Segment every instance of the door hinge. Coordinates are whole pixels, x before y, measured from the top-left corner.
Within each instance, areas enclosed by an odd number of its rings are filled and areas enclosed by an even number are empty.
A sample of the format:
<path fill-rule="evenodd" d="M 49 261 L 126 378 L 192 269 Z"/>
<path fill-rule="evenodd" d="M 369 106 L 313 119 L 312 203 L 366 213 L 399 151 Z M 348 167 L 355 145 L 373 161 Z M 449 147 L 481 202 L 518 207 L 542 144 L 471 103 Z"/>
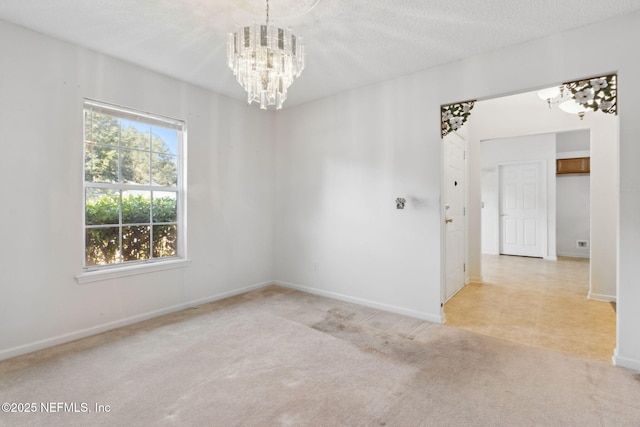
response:
<path fill-rule="evenodd" d="M 466 215 L 466 207 L 463 207 L 463 215 L 467 216 Z"/>
<path fill-rule="evenodd" d="M 463 272 L 466 272 L 466 263 L 464 263 L 463 266 Z"/>

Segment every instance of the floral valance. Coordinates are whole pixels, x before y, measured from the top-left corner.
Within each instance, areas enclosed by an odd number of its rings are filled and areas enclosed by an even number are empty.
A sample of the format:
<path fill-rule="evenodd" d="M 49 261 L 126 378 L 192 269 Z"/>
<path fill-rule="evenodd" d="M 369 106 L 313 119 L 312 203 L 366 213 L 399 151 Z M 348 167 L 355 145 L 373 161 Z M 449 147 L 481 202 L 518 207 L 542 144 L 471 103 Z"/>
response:
<path fill-rule="evenodd" d="M 441 107 L 441 115 L 442 137 L 444 137 L 451 132 L 457 130 L 464 125 L 467 120 L 474 105 L 475 101 L 469 101 L 460 103 L 447 105 Z"/>
<path fill-rule="evenodd" d="M 563 84 L 570 92 L 575 101 L 586 109 L 593 111 L 600 111 L 611 114 L 617 114 L 617 74 L 610 75 L 572 82 Z"/>

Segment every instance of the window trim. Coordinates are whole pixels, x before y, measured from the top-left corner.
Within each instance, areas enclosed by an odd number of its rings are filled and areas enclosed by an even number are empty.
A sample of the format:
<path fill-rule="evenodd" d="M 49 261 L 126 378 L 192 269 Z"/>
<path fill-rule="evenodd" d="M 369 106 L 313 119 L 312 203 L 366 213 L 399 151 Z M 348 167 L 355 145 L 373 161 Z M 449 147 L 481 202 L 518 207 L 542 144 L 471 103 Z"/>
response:
<path fill-rule="evenodd" d="M 84 272 L 77 275 L 75 277 L 79 284 L 91 283 L 93 282 L 118 278 L 166 270 L 188 267 L 191 263 L 191 259 L 175 257 L 176 258 L 130 264 L 120 264 L 111 266 L 111 268 L 104 268 Z"/>
<path fill-rule="evenodd" d="M 154 186 L 152 191 L 167 191 L 176 192 L 178 200 L 177 219 L 178 238 L 175 257 L 152 258 L 136 261 L 120 262 L 115 264 L 95 265 L 86 266 L 86 188 L 114 187 L 100 183 L 89 183 L 85 181 L 86 165 L 84 165 L 85 157 L 83 155 L 82 180 L 83 191 L 82 214 L 82 273 L 76 275 L 76 280 L 81 284 L 102 280 L 176 268 L 187 267 L 191 262 L 187 257 L 186 193 L 187 127 L 184 121 L 157 114 L 148 113 L 114 104 L 107 103 L 84 97 L 82 112 L 83 134 L 83 152 L 85 148 L 86 126 L 85 112 L 89 111 L 101 113 L 127 120 L 175 130 L 179 132 L 178 146 L 177 187 L 170 187 Z M 131 189 L 142 190 L 148 186 L 120 184 L 121 190 Z"/>

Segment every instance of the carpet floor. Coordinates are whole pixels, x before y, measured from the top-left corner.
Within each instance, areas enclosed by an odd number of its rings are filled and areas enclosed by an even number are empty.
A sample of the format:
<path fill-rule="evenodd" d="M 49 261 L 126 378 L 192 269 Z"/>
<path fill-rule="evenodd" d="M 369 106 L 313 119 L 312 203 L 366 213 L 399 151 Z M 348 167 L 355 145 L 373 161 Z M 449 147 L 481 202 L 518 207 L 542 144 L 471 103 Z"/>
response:
<path fill-rule="evenodd" d="M 153 319 L 91 337 L 0 362 L 0 401 L 16 404 L 11 409 L 22 412 L 0 412 L 0 426 L 420 426 L 640 426 L 640 374 L 622 368 L 449 327 L 273 286 L 260 290 Z"/>

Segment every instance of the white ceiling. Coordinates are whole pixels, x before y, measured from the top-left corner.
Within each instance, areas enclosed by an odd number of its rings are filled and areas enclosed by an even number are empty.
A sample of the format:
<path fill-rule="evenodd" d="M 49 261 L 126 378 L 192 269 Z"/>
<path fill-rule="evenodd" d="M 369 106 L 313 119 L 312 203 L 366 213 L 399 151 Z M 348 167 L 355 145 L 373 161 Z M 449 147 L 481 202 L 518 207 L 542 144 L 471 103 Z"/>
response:
<path fill-rule="evenodd" d="M 285 106 L 291 106 L 353 88 L 396 77 L 497 49 L 640 10 L 640 0 L 362 0 L 270 0 L 271 21 L 281 27 L 289 27 L 305 39 L 307 67 L 291 87 Z M 264 21 L 265 0 L 1 0 L 0 18 L 46 34 L 111 55 L 242 100 L 245 96 L 226 64 L 226 36 L 235 26 Z"/>

